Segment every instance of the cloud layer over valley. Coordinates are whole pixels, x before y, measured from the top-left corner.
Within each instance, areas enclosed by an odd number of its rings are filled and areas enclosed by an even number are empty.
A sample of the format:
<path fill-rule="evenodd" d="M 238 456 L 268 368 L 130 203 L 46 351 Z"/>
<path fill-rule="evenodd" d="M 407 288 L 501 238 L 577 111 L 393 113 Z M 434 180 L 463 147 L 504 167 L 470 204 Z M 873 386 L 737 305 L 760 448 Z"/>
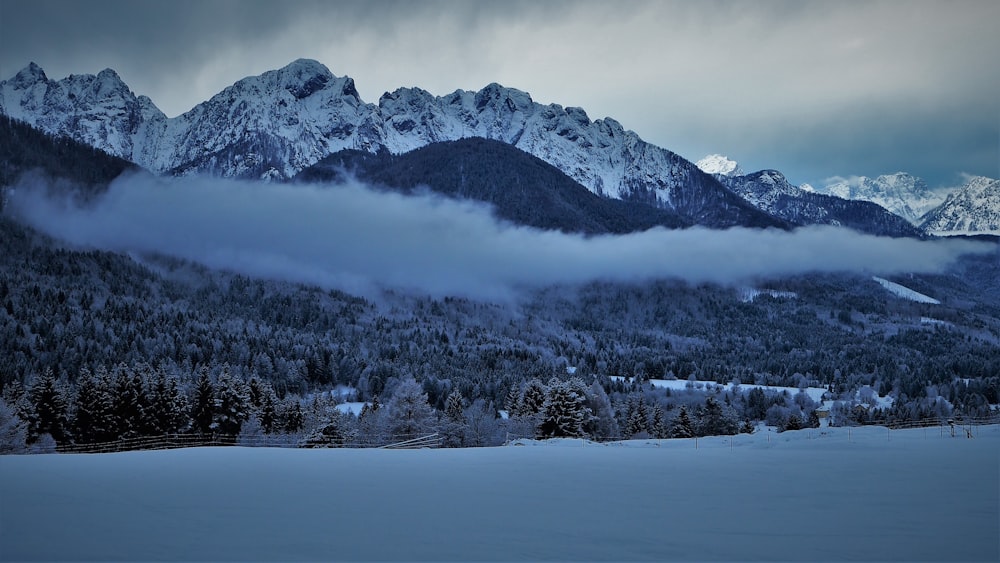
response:
<path fill-rule="evenodd" d="M 689 282 L 748 283 L 755 279 L 812 272 L 856 272 L 884 274 L 939 271 L 963 253 L 989 251 L 994 245 L 957 240 L 925 241 L 874 237 L 835 227 L 809 227 L 792 231 L 737 229 L 718 231 L 700 228 L 677 231 L 658 229 L 626 235 L 586 237 L 498 223 L 486 206 L 428 195 L 410 196 L 374 191 L 356 182 L 327 186 L 299 186 L 255 183 L 200 177 L 165 179 L 141 173 L 125 175 L 113 182 L 107 192 L 85 207 L 47 196 L 48 187 L 34 180 L 23 180 L 10 195 L 7 209 L 22 221 L 50 235 L 82 247 L 134 253 L 162 253 L 245 274 L 367 293 L 379 286 L 418 290 L 436 296 L 452 295 L 479 298 L 503 298 L 518 288 L 601 280 L 633 282 L 654 279 L 681 279 Z"/>

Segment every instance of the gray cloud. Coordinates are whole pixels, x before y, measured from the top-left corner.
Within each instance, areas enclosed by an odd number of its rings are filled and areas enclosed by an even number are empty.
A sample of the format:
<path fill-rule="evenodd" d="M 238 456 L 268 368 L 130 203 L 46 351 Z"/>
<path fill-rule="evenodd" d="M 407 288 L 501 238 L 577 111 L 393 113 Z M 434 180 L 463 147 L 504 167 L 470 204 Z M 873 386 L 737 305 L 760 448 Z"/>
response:
<path fill-rule="evenodd" d="M 959 171 L 1000 177 L 1000 68 L 993 59 L 1000 50 L 1000 3 L 989 1 L 801 1 L 737 2 L 719 1 L 553 2 L 346 1 L 182 0 L 162 2 L 38 0 L 33 2 L 3 1 L 0 72 L 5 78 L 32 59 L 56 77 L 114 67 L 137 92 L 147 94 L 171 116 L 186 110 L 237 80 L 307 56 L 322 61 L 337 75 L 351 75 L 366 101 L 398 86 L 419 86 L 441 95 L 459 88 L 475 90 L 492 81 L 529 91 L 537 101 L 584 107 L 592 117 L 612 116 L 647 140 L 694 159 L 717 151 L 741 161 L 746 169 L 775 168 L 787 171 L 792 182 L 817 182 L 830 175 L 876 174 L 907 170 L 936 184 L 952 182 Z"/>
<path fill-rule="evenodd" d="M 499 299 L 520 288 L 597 280 L 630 281 L 677 278 L 691 282 L 746 283 L 758 278 L 813 272 L 866 272 L 884 274 L 914 271 L 939 271 L 961 254 L 988 250 L 993 246 L 965 241 L 923 241 L 879 238 L 831 227 L 802 228 L 794 232 L 742 229 L 716 231 L 700 228 L 677 231 L 658 229 L 621 236 L 584 237 L 501 224 L 481 205 L 429 196 L 408 196 L 372 191 L 356 183 L 334 186 L 288 186 L 204 178 L 162 179 L 139 173 L 118 178 L 103 196 L 85 208 L 46 196 L 47 187 L 27 179 L 10 194 L 9 207 L 19 219 L 53 236 L 81 246 L 127 252 L 167 254 L 250 275 L 315 284 L 364 294 L 379 286 L 411 289 L 439 296 L 452 295 Z"/>

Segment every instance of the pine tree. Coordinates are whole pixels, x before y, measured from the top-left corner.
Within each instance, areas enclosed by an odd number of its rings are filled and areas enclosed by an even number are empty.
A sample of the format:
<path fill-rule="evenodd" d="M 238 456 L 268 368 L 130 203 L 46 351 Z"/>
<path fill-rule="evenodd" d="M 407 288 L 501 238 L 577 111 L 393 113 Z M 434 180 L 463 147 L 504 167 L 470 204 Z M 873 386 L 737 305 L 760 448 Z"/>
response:
<path fill-rule="evenodd" d="M 677 417 L 675 419 L 671 429 L 671 436 L 675 438 L 690 438 L 694 436 L 693 424 L 687 410 L 686 406 L 682 405 L 679 410 Z"/>
<path fill-rule="evenodd" d="M 33 409 L 32 416 L 29 421 L 29 438 L 32 442 L 36 440 L 43 434 L 48 434 L 58 443 L 66 443 L 69 437 L 67 415 L 67 402 L 65 392 L 52 374 L 51 370 L 47 369 L 44 375 L 36 380 L 29 393 Z"/>
<path fill-rule="evenodd" d="M 808 418 L 807 426 L 810 428 L 819 428 L 821 425 L 819 417 L 817 412 L 814 408 L 814 410 L 810 411 Z"/>
<path fill-rule="evenodd" d="M 247 385 L 241 378 L 231 375 L 228 366 L 224 366 L 222 373 L 219 378 L 216 387 L 216 403 L 215 419 L 216 427 L 221 434 L 234 436 L 238 434 L 242 423 L 250 416 L 250 393 Z"/>
<path fill-rule="evenodd" d="M 158 370 L 152 385 L 150 401 L 150 417 L 155 433 L 160 435 L 177 433 L 183 430 L 188 423 L 187 403 L 184 395 L 181 391 L 175 378 L 169 376 L 162 370 Z"/>
<path fill-rule="evenodd" d="M 538 436 L 543 438 L 556 437 L 584 437 L 583 423 L 591 413 L 585 398 L 570 384 L 564 383 L 553 377 L 549 383 L 545 401 L 541 412 L 542 416 L 538 429 Z"/>
<path fill-rule="evenodd" d="M 443 442 L 446 447 L 464 447 L 465 437 L 467 426 L 464 407 L 464 401 L 460 392 L 456 389 L 449 394 L 446 400 L 444 419 L 440 426 L 440 432 L 443 438 Z"/>
<path fill-rule="evenodd" d="M 259 421 L 263 432 L 269 434 L 274 432 L 277 424 L 277 414 L 275 406 L 276 397 L 272 389 L 271 391 L 266 391 L 262 394 L 261 401 Z"/>
<path fill-rule="evenodd" d="M 148 405 L 143 391 L 141 377 L 123 364 L 118 364 L 113 373 L 114 386 L 113 397 L 113 416 L 117 432 L 116 439 L 132 438 L 144 435 Z"/>
<path fill-rule="evenodd" d="M 714 397 L 710 396 L 706 400 L 705 404 L 699 413 L 699 434 L 703 436 L 708 436 L 729 435 L 736 434 L 737 427 L 735 421 L 725 415 L 721 404 Z"/>
<path fill-rule="evenodd" d="M 0 399 L 0 455 L 7 454 L 16 454 L 25 452 L 28 433 L 28 426 L 27 422 L 20 419 L 13 408 L 8 405 L 3 399 Z"/>
<path fill-rule="evenodd" d="M 450 421 L 460 423 L 463 421 L 464 415 L 464 411 L 463 398 L 461 394 L 458 390 L 453 390 L 448 396 L 446 400 L 445 415 Z"/>
<path fill-rule="evenodd" d="M 655 404 L 652 409 L 651 432 L 652 436 L 657 439 L 668 438 L 668 430 L 665 421 L 664 413 L 659 404 Z"/>
<path fill-rule="evenodd" d="M 107 386 L 106 378 L 99 378 L 85 368 L 77 379 L 75 409 L 72 422 L 75 443 L 88 444 L 109 441 L 114 439 L 111 419 L 113 410 L 112 397 Z"/>
<path fill-rule="evenodd" d="M 303 429 L 304 421 L 304 414 L 302 411 L 300 403 L 296 400 L 292 399 L 286 403 L 286 407 L 284 408 L 282 413 L 284 422 L 284 428 L 287 433 L 295 433 L 299 432 Z"/>
<path fill-rule="evenodd" d="M 784 430 L 802 430 L 802 422 L 801 418 L 798 413 L 794 413 L 790 415 L 790 416 L 785 426 L 784 425 Z"/>
<path fill-rule="evenodd" d="M 637 401 L 630 398 L 628 405 L 626 427 L 626 435 L 631 438 L 647 432 L 648 424 L 648 420 L 644 402 L 641 398 Z"/>
<path fill-rule="evenodd" d="M 215 390 L 206 367 L 199 368 L 199 375 L 191 404 L 192 409 L 191 414 L 192 430 L 202 434 L 209 434 L 214 430 L 215 406 Z"/>
<path fill-rule="evenodd" d="M 521 399 L 519 390 L 516 386 L 512 385 L 507 392 L 504 403 L 505 410 L 507 411 L 509 417 L 519 416 L 521 409 Z"/>
<path fill-rule="evenodd" d="M 341 414 L 336 410 L 329 415 L 327 420 L 300 442 L 300 447 L 317 448 L 343 447 L 347 441 L 348 435 L 346 425 Z"/>
<path fill-rule="evenodd" d="M 541 412 L 546 400 L 547 391 L 545 385 L 536 378 L 529 381 L 524 390 L 521 401 L 520 415 L 533 415 Z"/>

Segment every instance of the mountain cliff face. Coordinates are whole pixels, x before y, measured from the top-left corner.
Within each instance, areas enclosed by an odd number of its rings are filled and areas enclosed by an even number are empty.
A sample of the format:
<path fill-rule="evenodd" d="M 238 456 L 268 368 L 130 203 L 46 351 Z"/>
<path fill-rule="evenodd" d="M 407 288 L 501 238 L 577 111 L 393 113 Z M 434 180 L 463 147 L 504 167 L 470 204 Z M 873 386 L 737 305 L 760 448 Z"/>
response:
<path fill-rule="evenodd" d="M 922 179 L 904 172 L 898 172 L 893 174 L 881 175 L 875 178 L 864 177 L 838 178 L 816 191 L 846 199 L 873 202 L 906 219 L 915 225 L 919 224 L 923 215 L 943 202 L 949 190 L 931 190 Z"/>
<path fill-rule="evenodd" d="M 362 102 L 351 78 L 335 76 L 317 61 L 298 60 L 283 68 L 240 80 L 206 102 L 175 118 L 168 118 L 145 97 L 134 95 L 113 71 L 52 81 L 34 64 L 0 84 L 0 110 L 52 134 L 68 136 L 157 172 L 175 174 L 209 173 L 223 176 L 286 179 L 328 155 L 344 149 L 401 153 L 435 142 L 478 136 L 508 143 L 547 162 L 597 194 L 616 199 L 641 202 L 672 210 L 700 224 L 716 227 L 765 224 L 772 221 L 679 155 L 645 142 L 611 118 L 591 120 L 581 108 L 536 104 L 527 93 L 492 83 L 478 92 L 458 91 L 440 98 L 418 88 L 402 88 L 382 96 L 377 105 Z"/>
<path fill-rule="evenodd" d="M 32 63 L 8 80 L 0 82 L 0 111 L 9 116 L 27 123 L 49 134 L 68 137 L 118 157 L 135 161 L 136 143 L 148 137 L 147 125 L 167 119 L 147 97 L 134 95 L 113 70 L 105 69 L 97 75 L 72 75 L 59 81 L 49 80 L 41 68 Z"/>
<path fill-rule="evenodd" d="M 854 201 L 807 191 L 793 185 L 778 171 L 765 170 L 741 176 L 716 176 L 723 184 L 758 208 L 791 223 L 800 225 L 821 224 L 843 226 L 875 235 L 899 237 L 915 237 L 923 235 L 920 230 L 902 218 L 873 203 L 864 201 Z"/>
<path fill-rule="evenodd" d="M 944 203 L 927 214 L 922 225 L 925 230 L 934 234 L 972 234 L 985 233 L 1000 234 L 1000 180 L 983 177 L 972 177 L 957 191 L 948 196 Z"/>

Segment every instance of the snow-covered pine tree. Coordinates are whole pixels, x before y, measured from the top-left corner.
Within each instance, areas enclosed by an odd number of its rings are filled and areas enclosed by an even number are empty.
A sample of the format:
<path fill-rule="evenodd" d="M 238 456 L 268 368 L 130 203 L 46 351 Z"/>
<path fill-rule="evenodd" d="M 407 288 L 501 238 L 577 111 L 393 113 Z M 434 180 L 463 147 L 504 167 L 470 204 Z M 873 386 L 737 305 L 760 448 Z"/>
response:
<path fill-rule="evenodd" d="M 450 421 L 461 423 L 464 416 L 464 400 L 461 393 L 456 389 L 451 392 L 446 399 L 445 408 L 445 415 Z"/>
<path fill-rule="evenodd" d="M 519 414 L 528 416 L 540 413 L 546 400 L 547 390 L 544 384 L 536 378 L 532 378 L 526 385 L 521 398 L 521 406 Z"/>
<path fill-rule="evenodd" d="M 229 365 L 225 365 L 222 370 L 216 386 L 216 400 L 215 423 L 219 433 L 232 436 L 237 435 L 243 422 L 249 417 L 251 408 L 249 387 L 243 379 L 230 373 Z"/>
<path fill-rule="evenodd" d="M 464 402 L 462 395 L 456 388 L 448 396 L 445 402 L 445 408 L 444 417 L 440 425 L 440 432 L 443 438 L 443 442 L 446 447 L 462 447 L 464 444 L 466 425 Z"/>
<path fill-rule="evenodd" d="M 77 379 L 75 407 L 72 418 L 72 423 L 74 442 L 80 444 L 90 444 L 114 440 L 112 424 L 112 397 L 107 386 L 107 381 L 98 378 L 88 368 L 83 368 Z"/>
<path fill-rule="evenodd" d="M 709 396 L 699 413 L 699 420 L 698 429 L 700 435 L 705 436 L 733 435 L 737 433 L 737 425 L 735 421 L 724 413 L 722 406 L 714 397 Z"/>
<path fill-rule="evenodd" d="M 263 432 L 268 433 L 274 433 L 277 427 L 277 412 L 276 408 L 277 398 L 275 392 L 268 384 L 264 389 L 260 399 L 261 403 L 258 417 Z"/>
<path fill-rule="evenodd" d="M 58 443 L 67 443 L 69 436 L 67 414 L 68 405 L 65 391 L 52 374 L 51 369 L 47 369 L 43 376 L 36 379 L 29 392 L 32 407 L 32 415 L 29 421 L 29 441 L 34 442 L 41 434 L 49 434 Z"/>
<path fill-rule="evenodd" d="M 655 404 L 651 409 L 652 413 L 650 425 L 650 432 L 653 437 L 657 439 L 667 438 L 669 434 L 665 421 L 664 413 L 659 404 Z"/>
<path fill-rule="evenodd" d="M 504 407 L 508 414 L 508 417 L 518 416 L 521 411 L 521 394 L 519 388 L 515 385 L 511 385 L 505 397 Z"/>
<path fill-rule="evenodd" d="M 549 382 L 545 401 L 541 413 L 541 420 L 537 432 L 539 438 L 562 437 L 584 437 L 583 424 L 590 414 L 585 397 L 581 396 L 573 385 L 552 378 Z"/>
<path fill-rule="evenodd" d="M 281 410 L 281 417 L 284 423 L 284 428 L 285 432 L 294 434 L 302 431 L 305 417 L 300 404 L 296 398 L 292 397 L 287 397 Z"/>
<path fill-rule="evenodd" d="M 186 398 L 180 389 L 177 379 L 167 375 L 163 369 L 157 369 L 151 385 L 150 410 L 150 416 L 156 434 L 173 434 L 181 432 L 187 425 L 189 420 L 187 412 L 188 410 Z"/>
<path fill-rule="evenodd" d="M 672 438 L 690 438 L 694 436 L 694 431 L 692 421 L 685 405 L 681 405 L 678 414 L 674 420 L 670 430 L 670 434 Z"/>
<path fill-rule="evenodd" d="M 192 431 L 206 435 L 212 433 L 216 409 L 215 404 L 215 388 L 211 381 L 207 367 L 201 366 L 198 371 L 199 375 L 191 402 L 191 413 Z"/>
<path fill-rule="evenodd" d="M 802 420 L 800 416 L 797 412 L 793 412 L 789 417 L 787 422 L 782 430 L 801 430 L 803 426 Z"/>
<path fill-rule="evenodd" d="M 329 415 L 326 421 L 321 424 L 299 443 L 300 447 L 313 448 L 321 448 L 342 447 L 348 443 L 349 435 L 349 425 L 342 414 L 338 411 L 334 409 Z"/>
<path fill-rule="evenodd" d="M 644 400 L 640 397 L 638 400 L 630 398 L 628 404 L 625 435 L 630 438 L 643 436 L 648 437 L 648 419 Z"/>
<path fill-rule="evenodd" d="M 26 444 L 28 432 L 28 426 L 27 422 L 20 419 L 13 408 L 8 405 L 1 397 L 0 399 L 0 455 L 5 454 L 13 454 L 24 453 L 27 448 Z"/>
<path fill-rule="evenodd" d="M 142 387 L 142 381 L 139 375 L 122 362 L 111 372 L 114 383 L 113 402 L 113 411 L 117 434 L 116 439 L 134 438 L 143 435 L 147 417 L 148 403 Z"/>

